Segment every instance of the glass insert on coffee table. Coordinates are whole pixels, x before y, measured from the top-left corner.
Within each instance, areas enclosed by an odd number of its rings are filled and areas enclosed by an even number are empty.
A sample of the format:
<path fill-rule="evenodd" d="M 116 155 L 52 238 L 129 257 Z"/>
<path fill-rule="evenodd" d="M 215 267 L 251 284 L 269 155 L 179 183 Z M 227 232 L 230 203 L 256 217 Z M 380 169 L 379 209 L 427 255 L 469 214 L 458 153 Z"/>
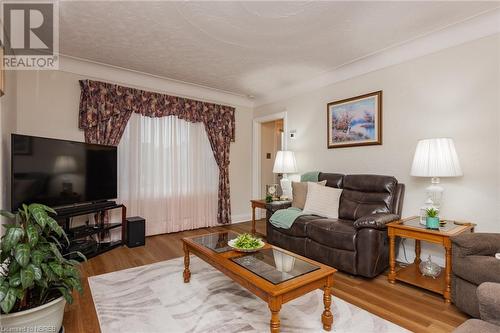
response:
<path fill-rule="evenodd" d="M 320 267 L 304 261 L 297 257 L 286 253 L 276 248 L 269 248 L 250 254 L 246 254 L 241 257 L 231 258 L 231 260 L 248 270 L 274 284 L 277 284 L 294 278 L 313 271 L 319 269 Z"/>
<path fill-rule="evenodd" d="M 337 271 L 331 267 L 266 243 L 262 250 L 252 253 L 246 253 L 235 251 L 228 247 L 227 241 L 236 238 L 238 234 L 231 232 L 220 232 L 205 235 L 183 238 L 184 260 L 185 268 L 183 274 L 184 282 L 188 283 L 191 278 L 190 263 L 190 254 L 194 254 L 220 271 L 237 283 L 268 303 L 269 308 L 271 312 L 270 329 L 272 333 L 277 333 L 280 329 L 279 312 L 283 304 L 317 289 L 323 289 L 324 310 L 321 317 L 323 328 L 328 331 L 332 329 L 333 317 L 331 310 L 331 291 L 333 284 L 333 274 Z"/>

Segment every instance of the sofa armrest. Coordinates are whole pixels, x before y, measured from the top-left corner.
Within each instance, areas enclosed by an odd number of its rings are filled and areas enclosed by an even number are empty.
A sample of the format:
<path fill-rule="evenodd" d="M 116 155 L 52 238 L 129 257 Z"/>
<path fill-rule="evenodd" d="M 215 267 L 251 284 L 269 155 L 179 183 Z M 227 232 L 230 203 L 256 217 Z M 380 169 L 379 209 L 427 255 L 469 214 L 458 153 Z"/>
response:
<path fill-rule="evenodd" d="M 292 202 L 290 201 L 276 201 L 274 202 L 266 203 L 266 220 L 270 220 L 268 219 L 278 210 L 282 209 L 286 209 L 292 206 Z"/>
<path fill-rule="evenodd" d="M 485 282 L 478 286 L 476 293 L 478 297 L 480 314 L 482 320 L 486 321 L 493 324 L 500 326 L 500 283 Z"/>
<path fill-rule="evenodd" d="M 399 220 L 400 216 L 395 214 L 387 213 L 375 213 L 377 214 L 372 214 L 364 216 L 356 220 L 353 225 L 356 229 L 369 228 L 382 230 L 386 228 L 386 224 L 392 222 Z"/>
<path fill-rule="evenodd" d="M 456 254 L 462 256 L 478 255 L 489 256 L 493 256 L 500 251 L 500 234 L 496 233 L 468 233 L 466 234 L 462 234 L 451 238 Z"/>

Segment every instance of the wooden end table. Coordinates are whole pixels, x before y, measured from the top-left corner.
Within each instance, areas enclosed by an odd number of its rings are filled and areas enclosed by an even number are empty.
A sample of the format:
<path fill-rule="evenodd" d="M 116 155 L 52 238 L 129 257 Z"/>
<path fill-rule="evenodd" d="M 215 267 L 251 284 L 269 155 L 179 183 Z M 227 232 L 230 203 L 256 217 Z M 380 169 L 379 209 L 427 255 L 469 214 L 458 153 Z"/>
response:
<path fill-rule="evenodd" d="M 266 209 L 266 203 L 265 199 L 252 199 L 254 200 L 250 200 L 252 209 L 252 227 L 251 232 L 252 234 L 256 234 L 256 225 L 255 212 L 255 208 Z M 291 203 L 291 201 L 287 200 L 278 200 L 280 201 L 275 201 L 269 202 L 272 204 L 281 205 L 289 203 Z"/>
<path fill-rule="evenodd" d="M 452 247 L 450 237 L 456 236 L 465 232 L 473 232 L 476 224 L 460 222 L 458 225 L 453 221 L 447 221 L 446 225 L 436 230 L 426 229 L 426 226 L 420 224 L 420 218 L 415 216 L 387 224 L 390 244 L 390 270 L 388 276 L 388 281 L 393 284 L 397 280 L 405 282 L 437 293 L 442 294 L 446 303 L 451 303 L 451 271 L 452 265 L 451 261 L 452 255 Z M 419 265 L 421 261 L 420 257 L 421 251 L 421 241 L 425 241 L 442 245 L 445 249 L 446 254 L 445 263 L 444 274 L 442 273 L 436 278 L 423 276 L 420 272 Z M 395 244 L 396 237 L 411 238 L 415 240 L 415 259 L 413 263 L 396 271 Z"/>
<path fill-rule="evenodd" d="M 251 233 L 254 234 L 256 233 L 256 227 L 255 210 L 256 208 L 265 209 L 266 209 L 266 201 L 262 199 L 253 199 L 252 201 L 251 199 L 252 215 L 252 226 Z"/>

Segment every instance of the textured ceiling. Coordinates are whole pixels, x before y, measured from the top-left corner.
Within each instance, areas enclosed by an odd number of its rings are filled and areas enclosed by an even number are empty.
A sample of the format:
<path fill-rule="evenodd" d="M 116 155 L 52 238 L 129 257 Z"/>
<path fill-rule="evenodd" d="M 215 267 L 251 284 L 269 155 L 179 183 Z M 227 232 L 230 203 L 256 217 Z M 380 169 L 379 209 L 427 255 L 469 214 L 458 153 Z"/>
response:
<path fill-rule="evenodd" d="M 262 94 L 307 80 L 347 63 L 445 27 L 499 6 L 493 2 L 142 2 L 60 2 L 60 47 L 63 54 L 201 85 L 243 95 L 251 95 L 257 98 Z"/>

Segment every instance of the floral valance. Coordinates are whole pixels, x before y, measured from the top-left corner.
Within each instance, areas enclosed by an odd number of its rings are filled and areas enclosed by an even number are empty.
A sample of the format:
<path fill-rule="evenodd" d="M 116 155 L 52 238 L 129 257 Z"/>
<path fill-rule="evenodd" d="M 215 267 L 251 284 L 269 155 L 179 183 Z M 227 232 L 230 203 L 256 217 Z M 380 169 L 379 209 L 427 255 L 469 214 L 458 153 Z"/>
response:
<path fill-rule="evenodd" d="M 229 158 L 230 142 L 235 140 L 235 108 L 233 107 L 210 103 L 122 86 L 114 84 L 89 80 L 80 80 L 81 92 L 79 114 L 79 127 L 85 131 L 85 140 L 90 143 L 113 145 L 118 145 L 132 113 L 136 113 L 149 117 L 156 117 L 175 116 L 189 122 L 203 122 L 219 169 L 218 216 L 219 223 L 230 223 L 229 166 Z"/>
<path fill-rule="evenodd" d="M 228 106 L 211 103 L 160 93 L 148 91 L 92 80 L 80 80 L 81 93 L 79 127 L 85 129 L 97 126 L 98 122 L 106 121 L 112 116 L 119 116 L 130 112 L 134 112 L 146 116 L 153 117 L 176 116 L 190 122 L 201 122 L 216 126 L 222 135 L 230 137 L 233 142 L 235 138 L 235 108 Z"/>

